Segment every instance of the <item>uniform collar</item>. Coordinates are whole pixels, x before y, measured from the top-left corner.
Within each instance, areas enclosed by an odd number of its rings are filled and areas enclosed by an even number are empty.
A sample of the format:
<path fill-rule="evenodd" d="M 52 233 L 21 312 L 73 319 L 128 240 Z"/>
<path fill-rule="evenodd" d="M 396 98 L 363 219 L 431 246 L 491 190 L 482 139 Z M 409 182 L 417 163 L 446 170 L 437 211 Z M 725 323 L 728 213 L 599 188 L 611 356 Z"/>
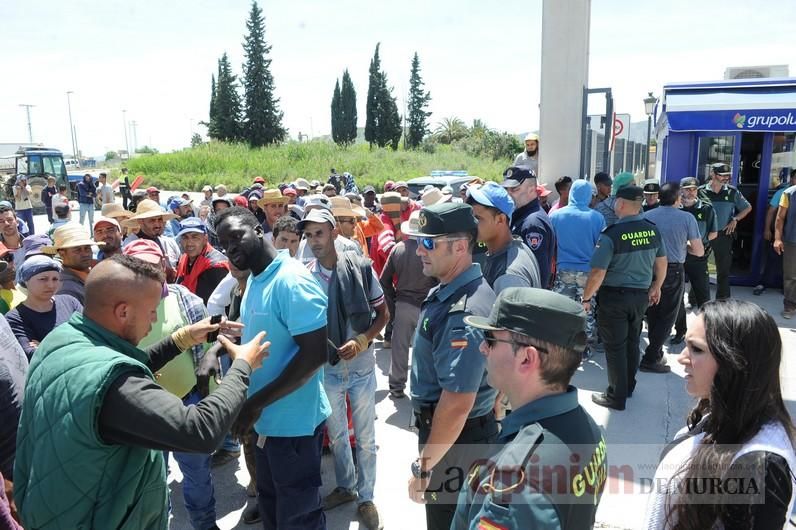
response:
<path fill-rule="evenodd" d="M 512 220 L 518 220 L 522 218 L 525 214 L 529 213 L 533 213 L 541 209 L 539 198 L 537 197 L 525 205 L 521 207 L 515 209 L 512 216 Z"/>
<path fill-rule="evenodd" d="M 636 221 L 643 219 L 643 215 L 641 214 L 635 214 L 637 215 L 633 215 L 618 219 L 616 223 L 616 224 L 625 223 L 629 222 Z"/>
<path fill-rule="evenodd" d="M 452 296 L 458 289 L 474 280 L 482 277 L 481 265 L 477 263 L 473 263 L 470 267 L 461 273 L 448 284 L 444 285 L 441 285 L 435 296 L 441 301 L 444 301 Z"/>
<path fill-rule="evenodd" d="M 513 437 L 526 425 L 548 418 L 561 415 L 576 409 L 579 405 L 577 389 L 570 385 L 566 392 L 543 397 L 526 404 L 519 408 L 514 410 L 502 420 L 502 429 L 500 435 L 501 439 Z"/>

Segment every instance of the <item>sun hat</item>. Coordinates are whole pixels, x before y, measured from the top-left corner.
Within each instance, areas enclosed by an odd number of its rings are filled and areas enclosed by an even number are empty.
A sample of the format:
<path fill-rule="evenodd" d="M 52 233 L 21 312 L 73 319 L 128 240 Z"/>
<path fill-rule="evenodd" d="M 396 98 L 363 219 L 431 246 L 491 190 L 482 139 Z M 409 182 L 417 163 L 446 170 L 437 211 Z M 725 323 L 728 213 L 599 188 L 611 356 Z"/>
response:
<path fill-rule="evenodd" d="M 360 207 L 354 207 L 348 198 L 336 196 L 329 198 L 333 217 L 344 217 L 367 218 L 365 213 Z"/>
<path fill-rule="evenodd" d="M 136 220 L 160 217 L 165 221 L 177 218 L 177 216 L 170 212 L 164 212 L 158 203 L 149 199 L 144 199 L 137 205 L 135 214 L 129 220 Z"/>
<path fill-rule="evenodd" d="M 295 181 L 294 185 L 297 190 L 301 190 L 308 191 L 311 187 L 309 182 L 305 179 L 303 178 L 299 178 Z"/>
<path fill-rule="evenodd" d="M 158 265 L 162 264 L 164 256 L 161 248 L 156 242 L 146 239 L 136 239 L 123 247 L 122 254 L 137 258 L 149 263 Z"/>
<path fill-rule="evenodd" d="M 213 187 L 209 185 L 204 185 L 201 190 L 202 192 L 211 191 L 211 192 L 213 191 Z"/>
<path fill-rule="evenodd" d="M 103 217 L 112 218 L 116 219 L 120 217 L 124 217 L 128 218 L 136 215 L 133 212 L 126 210 L 120 204 L 116 203 L 108 203 L 103 205 L 101 211 L 101 216 Z"/>
<path fill-rule="evenodd" d="M 258 200 L 257 204 L 262 208 L 267 204 L 285 204 L 288 202 L 288 198 L 282 195 L 281 191 L 278 189 L 267 189 L 263 191 L 262 198 Z"/>
<path fill-rule="evenodd" d="M 428 206 L 442 202 L 446 202 L 451 200 L 452 196 L 448 194 L 444 194 L 438 187 L 433 187 L 428 190 L 423 192 L 421 196 L 421 201 L 424 206 Z"/>
<path fill-rule="evenodd" d="M 22 242 L 23 255 L 25 259 L 35 255 L 45 254 L 44 248 L 52 245 L 51 239 L 45 234 L 33 234 L 35 235 L 30 235 L 24 238 Z"/>
<path fill-rule="evenodd" d="M 329 210 L 331 208 L 331 204 L 328 196 L 321 194 L 313 194 L 315 195 L 304 196 L 304 208 L 306 212 L 314 208 L 321 208 Z"/>
<path fill-rule="evenodd" d="M 58 227 L 53 233 L 53 244 L 48 246 L 42 247 L 42 251 L 46 253 L 63 249 L 95 245 L 104 247 L 105 243 L 94 241 L 85 230 L 83 226 L 75 222 L 71 222 Z"/>
<path fill-rule="evenodd" d="M 400 228 L 401 232 L 405 234 L 413 233 L 419 232 L 420 228 L 419 224 L 420 214 L 420 210 L 414 210 L 410 215 L 409 219 L 401 223 Z"/>

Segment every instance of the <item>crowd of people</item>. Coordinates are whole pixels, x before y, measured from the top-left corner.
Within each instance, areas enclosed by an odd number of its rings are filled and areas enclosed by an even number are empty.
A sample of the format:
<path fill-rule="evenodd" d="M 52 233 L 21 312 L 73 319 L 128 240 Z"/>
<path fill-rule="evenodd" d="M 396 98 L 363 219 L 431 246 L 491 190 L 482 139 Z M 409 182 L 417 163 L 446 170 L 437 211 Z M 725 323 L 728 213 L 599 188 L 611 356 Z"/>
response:
<path fill-rule="evenodd" d="M 104 174 L 96 186 L 89 176 L 79 186 L 79 220 L 61 194 L 48 190 L 49 230 L 41 234 L 10 202 L 0 202 L 0 441 L 0 466 L 6 493 L 0 500 L 0 522 L 10 528 L 167 528 L 170 502 L 166 476 L 170 452 L 183 474 L 183 497 L 191 525 L 198 530 L 217 528 L 212 468 L 244 457 L 250 480 L 243 522 L 271 529 L 325 529 L 325 511 L 353 502 L 364 528 L 383 528 L 374 493 L 379 457 L 375 433 L 376 343 L 390 350 L 389 393 L 392 400 L 411 399 L 418 439 L 418 459 L 407 463 L 408 498 L 424 505 L 428 529 L 592 528 L 612 452 L 603 432 L 581 406 L 571 380 L 583 360 L 604 352 L 607 368 L 607 389 L 592 394 L 594 404 L 623 412 L 637 389 L 636 372 L 667 373 L 663 345 L 686 343 L 676 361 L 686 368 L 686 391 L 699 400 L 686 425 L 664 452 L 644 523 L 646 528 L 783 528 L 795 501 L 793 426 L 778 384 L 782 345 L 774 319 L 754 304 L 731 299 L 729 281 L 733 231 L 752 207 L 729 182 L 730 166 L 715 164 L 705 185 L 691 177 L 661 185 L 652 179 L 638 186 L 632 174 L 597 174 L 592 181 L 568 177 L 555 181 L 557 202 L 536 177 L 539 136 L 528 135 L 526 149 L 495 182 L 476 178 L 456 189 L 429 186 L 413 198 L 406 181 L 386 182 L 380 194 L 372 185 L 359 189 L 352 174 L 333 171 L 326 181 L 269 182 L 261 176 L 235 195 L 222 184 L 202 187 L 203 199 L 195 203 L 187 193 L 163 198 L 155 186 L 133 193 L 123 184 L 121 204 Z M 769 223 L 774 254 L 785 254 L 785 317 L 796 313 L 793 255 L 796 242 L 796 169 L 780 195 Z M 759 480 L 763 496 L 725 494 L 704 501 L 701 490 L 678 485 L 711 480 Z M 326 444 L 334 461 L 334 489 L 321 498 L 321 458 Z M 708 255 L 714 253 L 718 282 L 714 301 L 710 301 Z M 557 464 L 568 470 L 563 483 L 538 472 Z M 686 277 L 696 318 L 686 327 Z M 640 351 L 644 322 L 650 343 Z"/>

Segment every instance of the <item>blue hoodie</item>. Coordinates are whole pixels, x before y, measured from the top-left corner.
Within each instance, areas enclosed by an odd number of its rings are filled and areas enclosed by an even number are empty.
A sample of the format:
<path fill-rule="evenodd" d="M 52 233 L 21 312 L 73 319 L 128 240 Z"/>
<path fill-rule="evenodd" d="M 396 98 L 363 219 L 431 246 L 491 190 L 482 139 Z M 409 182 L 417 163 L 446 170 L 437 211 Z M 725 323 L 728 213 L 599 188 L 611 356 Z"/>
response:
<path fill-rule="evenodd" d="M 600 213 L 589 208 L 592 196 L 592 187 L 590 183 L 584 180 L 576 180 L 571 187 L 568 205 L 553 212 L 550 219 L 557 235 L 557 271 L 573 271 L 590 272 L 590 261 L 597 241 L 605 225 L 605 219 Z"/>

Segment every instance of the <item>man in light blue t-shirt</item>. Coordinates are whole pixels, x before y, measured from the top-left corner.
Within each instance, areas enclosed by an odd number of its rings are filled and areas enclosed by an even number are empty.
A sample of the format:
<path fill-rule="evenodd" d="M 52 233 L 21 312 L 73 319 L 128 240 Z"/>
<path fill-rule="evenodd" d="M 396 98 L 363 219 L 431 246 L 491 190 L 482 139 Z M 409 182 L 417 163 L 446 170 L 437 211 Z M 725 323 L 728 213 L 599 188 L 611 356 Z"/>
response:
<path fill-rule="evenodd" d="M 231 431 L 239 438 L 248 435 L 253 425 L 258 437 L 255 451 L 257 492 L 260 514 L 266 528 L 324 529 L 325 521 L 319 490 L 323 424 L 332 411 L 323 386 L 323 366 L 327 359 L 326 344 L 327 298 L 319 284 L 301 263 L 290 258 L 288 250 L 278 251 L 265 239 L 263 229 L 256 217 L 246 208 L 234 207 L 221 211 L 215 221 L 220 245 L 233 265 L 242 270 L 249 269 L 251 273 L 241 304 L 241 322 L 245 325 L 242 341 L 246 341 L 264 329 L 271 344 L 269 357 L 262 367 L 252 372 L 248 397 Z"/>

